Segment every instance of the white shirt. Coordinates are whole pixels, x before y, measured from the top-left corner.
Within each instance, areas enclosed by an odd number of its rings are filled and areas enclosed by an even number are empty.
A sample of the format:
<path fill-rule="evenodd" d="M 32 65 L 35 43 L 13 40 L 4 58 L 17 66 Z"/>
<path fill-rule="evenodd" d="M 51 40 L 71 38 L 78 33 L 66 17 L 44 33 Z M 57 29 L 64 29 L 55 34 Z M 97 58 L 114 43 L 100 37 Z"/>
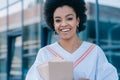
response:
<path fill-rule="evenodd" d="M 118 77 L 117 72 L 114 66 L 113 66 L 108 62 L 106 57 L 104 53 L 100 47 L 96 45 L 91 44 L 93 43 L 86 42 L 84 41 L 80 47 L 74 52 L 72 54 L 67 51 L 61 47 L 58 43 L 59 42 L 56 42 L 46 47 L 41 48 L 38 53 L 36 59 L 34 63 L 28 72 L 26 78 L 26 80 L 42 80 L 42 78 L 41 78 L 37 68 L 38 65 L 43 63 L 44 62 L 48 61 L 53 58 L 56 56 L 47 48 L 49 48 L 66 60 L 75 63 L 74 66 L 75 64 L 74 71 L 74 80 L 77 80 L 79 78 L 83 78 L 81 77 L 87 78 L 91 80 L 118 80 Z"/>

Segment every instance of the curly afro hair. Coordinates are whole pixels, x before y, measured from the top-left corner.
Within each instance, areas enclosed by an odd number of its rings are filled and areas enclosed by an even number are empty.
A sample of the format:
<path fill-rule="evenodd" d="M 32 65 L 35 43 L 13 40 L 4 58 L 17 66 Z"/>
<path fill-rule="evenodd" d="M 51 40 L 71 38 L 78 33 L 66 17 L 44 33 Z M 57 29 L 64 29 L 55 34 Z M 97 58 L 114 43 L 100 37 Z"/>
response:
<path fill-rule="evenodd" d="M 73 8 L 73 9 L 75 12 L 78 19 L 79 17 L 80 21 L 78 29 L 78 33 L 79 32 L 85 29 L 85 25 L 84 24 L 86 21 L 86 14 L 85 13 L 86 9 L 84 0 L 46 0 L 44 7 L 44 13 L 45 17 L 44 15 L 46 22 L 51 29 L 54 30 L 56 30 L 54 28 L 54 24 L 53 15 L 55 10 L 59 7 L 65 6 L 66 5 L 72 8 Z"/>

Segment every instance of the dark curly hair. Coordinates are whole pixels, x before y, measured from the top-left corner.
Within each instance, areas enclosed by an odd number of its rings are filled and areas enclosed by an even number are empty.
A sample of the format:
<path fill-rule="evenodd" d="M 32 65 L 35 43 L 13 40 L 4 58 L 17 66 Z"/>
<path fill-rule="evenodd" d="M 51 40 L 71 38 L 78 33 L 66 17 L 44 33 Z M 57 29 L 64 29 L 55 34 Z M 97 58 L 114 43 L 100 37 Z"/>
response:
<path fill-rule="evenodd" d="M 75 12 L 77 17 L 79 17 L 80 21 L 78 29 L 78 33 L 79 32 L 85 29 L 85 25 L 84 24 L 86 21 L 86 14 L 85 13 L 86 9 L 84 0 L 46 0 L 44 7 L 44 13 L 45 17 L 44 15 L 47 25 L 48 23 L 48 27 L 49 25 L 51 29 L 54 30 L 55 30 L 54 27 L 54 22 L 53 18 L 54 10 L 55 12 L 56 8 L 61 7 L 65 5 L 69 6 L 69 7 L 73 8 L 73 9 Z"/>

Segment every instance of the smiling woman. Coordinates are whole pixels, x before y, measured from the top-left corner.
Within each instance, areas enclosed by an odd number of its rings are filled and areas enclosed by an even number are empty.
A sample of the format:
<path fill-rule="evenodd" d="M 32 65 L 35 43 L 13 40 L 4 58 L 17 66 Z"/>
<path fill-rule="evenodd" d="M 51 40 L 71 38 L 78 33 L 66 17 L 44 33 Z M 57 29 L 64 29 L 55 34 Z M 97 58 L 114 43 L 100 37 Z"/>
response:
<path fill-rule="evenodd" d="M 85 11 L 86 11 L 85 4 L 84 0 L 46 0 L 45 7 L 45 18 L 46 22 L 51 29 L 57 32 L 57 33 L 60 37 L 60 39 L 56 42 L 50 45 L 44 47 L 39 50 L 38 54 L 34 63 L 30 69 L 26 77 L 26 80 L 43 80 L 43 79 L 39 73 L 37 67 L 45 62 L 49 62 L 52 59 L 56 57 L 58 57 L 67 61 L 73 63 L 73 72 L 74 80 L 118 80 L 117 72 L 114 66 L 109 63 L 102 49 L 98 46 L 92 43 L 84 41 L 78 38 L 77 33 L 80 32 L 85 29 L 84 23 L 86 22 L 86 18 Z M 72 78 L 71 80 L 73 80 Z M 61 74 L 62 76 L 62 73 Z"/>
<path fill-rule="evenodd" d="M 54 14 L 53 18 L 54 16 L 54 24 L 55 28 L 54 26 L 56 32 L 60 35 L 61 39 L 65 39 L 63 40 L 67 39 L 67 40 L 74 37 L 77 37 L 76 31 L 77 29 L 77 27 L 79 23 L 79 18 L 76 18 L 76 15 L 74 11 L 71 7 L 67 6 L 62 6 L 64 7 L 61 7 L 55 10 Z M 61 12 L 63 13 L 60 13 Z"/>

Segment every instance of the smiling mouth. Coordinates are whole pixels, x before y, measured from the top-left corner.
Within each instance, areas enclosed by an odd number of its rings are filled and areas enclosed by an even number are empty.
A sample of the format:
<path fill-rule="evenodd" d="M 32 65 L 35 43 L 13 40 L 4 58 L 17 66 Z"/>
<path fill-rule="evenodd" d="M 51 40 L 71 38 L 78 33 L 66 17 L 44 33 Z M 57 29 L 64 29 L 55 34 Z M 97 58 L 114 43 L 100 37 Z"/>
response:
<path fill-rule="evenodd" d="M 67 32 L 71 30 L 69 29 L 63 29 L 60 31 L 65 32 Z"/>

